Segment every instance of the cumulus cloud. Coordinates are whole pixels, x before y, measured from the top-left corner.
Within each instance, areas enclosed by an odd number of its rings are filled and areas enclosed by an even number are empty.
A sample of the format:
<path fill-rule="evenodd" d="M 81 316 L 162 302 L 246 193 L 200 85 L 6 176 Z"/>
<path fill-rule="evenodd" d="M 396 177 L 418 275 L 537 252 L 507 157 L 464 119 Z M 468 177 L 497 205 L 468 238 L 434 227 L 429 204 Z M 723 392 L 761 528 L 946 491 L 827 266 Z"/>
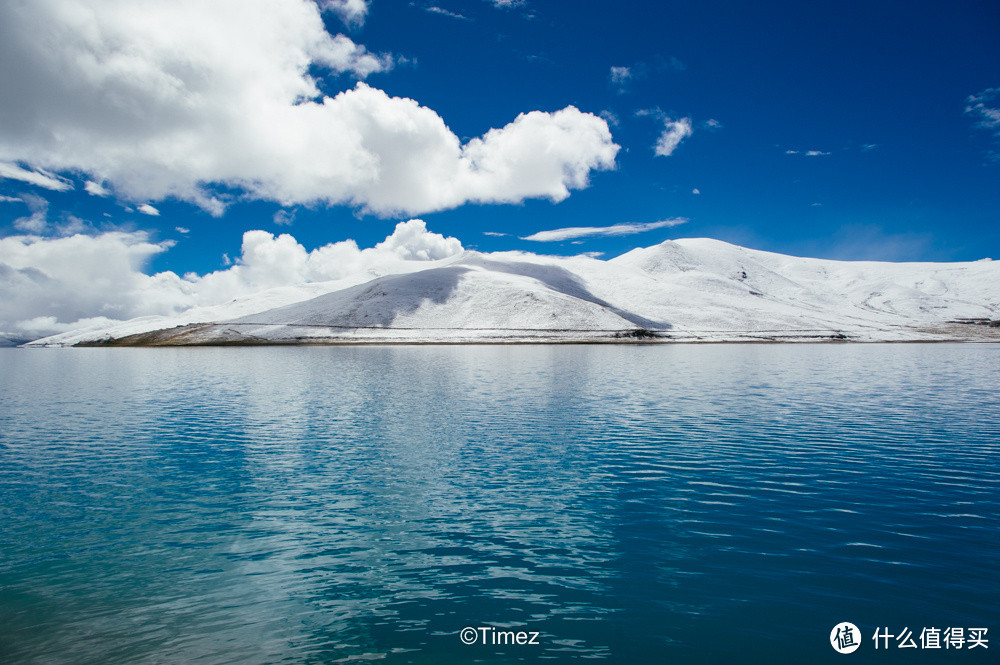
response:
<path fill-rule="evenodd" d="M 0 202 L 21 202 L 22 198 L 3 195 L 0 195 Z"/>
<path fill-rule="evenodd" d="M 137 206 L 136 210 L 141 213 L 146 215 L 155 216 L 159 216 L 160 214 L 159 210 L 151 205 L 147 204 L 143 204 L 138 206 Z"/>
<path fill-rule="evenodd" d="M 44 238 L 32 235 L 0 238 L 0 330 L 10 333 L 19 329 L 34 332 L 61 331 L 55 326 L 39 331 L 37 326 L 48 317 L 54 317 L 56 322 L 67 323 L 98 316 L 116 319 L 135 313 L 158 313 L 183 304 L 183 298 L 168 303 L 164 298 L 164 283 L 181 281 L 174 274 L 169 277 L 144 275 L 139 271 L 153 256 L 167 249 L 168 244 L 151 242 L 146 234 L 113 232 L 94 237 L 81 235 L 59 238 Z M 156 305 L 148 309 L 143 302 L 157 301 Z M 25 329 L 19 322 L 27 322 Z"/>
<path fill-rule="evenodd" d="M 458 195 L 479 202 L 516 202 L 526 198 L 548 198 L 557 202 L 569 196 L 569 189 L 587 187 L 590 170 L 613 168 L 619 146 L 613 143 L 606 121 L 592 114 L 582 112 L 572 106 L 553 113 L 536 111 L 521 114 L 512 122 L 500 129 L 492 129 L 480 138 L 474 139 L 462 148 L 458 171 L 461 191 Z"/>
<path fill-rule="evenodd" d="M 393 233 L 371 250 L 371 255 L 386 254 L 391 255 L 403 260 L 437 260 L 456 255 L 464 251 L 462 244 L 457 238 L 444 236 L 440 234 L 429 232 L 422 220 L 415 219 L 398 224 Z"/>
<path fill-rule="evenodd" d="M 331 97 L 322 94 L 310 71 L 364 77 L 391 68 L 393 57 L 374 54 L 345 36 L 326 32 L 318 6 L 310 0 L 47 0 L 10 0 L 0 4 L 0 88 L 7 92 L 0 128 L 0 158 L 8 171 L 60 189 L 70 186 L 49 172 L 84 172 L 94 182 L 109 183 L 117 195 L 136 203 L 173 197 L 193 202 L 218 216 L 227 204 L 220 188 L 236 196 L 272 200 L 283 204 L 346 204 L 381 215 L 407 214 L 451 208 L 467 202 L 519 202 L 527 198 L 564 199 L 572 189 L 586 186 L 590 170 L 613 168 L 617 150 L 605 120 L 570 107 L 552 113 L 530 112 L 463 145 L 438 114 L 410 99 L 394 97 L 361 82 Z M 350 0 L 323 5 L 348 17 L 361 17 L 367 4 Z M 33 172 L 14 165 L 14 161 L 33 167 Z"/>
<path fill-rule="evenodd" d="M 81 327 L 90 322 L 177 313 L 196 306 L 219 304 L 273 287 L 348 278 L 360 281 L 398 269 L 402 262 L 442 259 L 465 251 L 459 240 L 428 231 L 424 222 L 416 219 L 398 224 L 392 234 L 372 248 L 360 249 L 354 240 L 331 243 L 308 252 L 291 234 L 276 235 L 260 230 L 247 231 L 243 236 L 241 256 L 228 268 L 203 275 L 191 274 L 180 276 L 170 271 L 148 274 L 149 260 L 172 247 L 173 241 L 154 241 L 147 232 L 114 232 L 53 238 L 28 235 L 0 238 L 0 335 L 15 336 L 29 334 L 38 337 Z"/>
<path fill-rule="evenodd" d="M 73 185 L 65 179 L 41 169 L 35 170 L 27 170 L 13 163 L 5 162 L 0 162 L 0 178 L 17 180 L 37 186 L 56 191 L 67 191 L 73 189 Z"/>
<path fill-rule="evenodd" d="M 677 226 L 688 221 L 684 218 L 674 218 L 650 223 L 625 223 L 602 227 L 570 227 L 544 231 L 520 238 L 524 240 L 543 242 L 553 242 L 571 239 L 595 236 L 619 236 L 636 234 L 656 229 Z"/>

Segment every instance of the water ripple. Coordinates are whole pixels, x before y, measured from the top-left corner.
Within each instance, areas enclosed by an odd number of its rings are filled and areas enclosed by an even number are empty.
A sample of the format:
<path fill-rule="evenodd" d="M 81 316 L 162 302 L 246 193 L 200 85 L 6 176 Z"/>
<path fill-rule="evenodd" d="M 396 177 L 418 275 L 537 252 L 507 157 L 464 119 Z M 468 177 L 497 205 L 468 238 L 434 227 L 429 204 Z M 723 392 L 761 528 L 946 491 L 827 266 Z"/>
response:
<path fill-rule="evenodd" d="M 572 661 L 581 658 L 618 662 L 812 661 L 830 654 L 824 635 L 837 620 L 874 625 L 979 626 L 999 615 L 1000 399 L 995 388 L 1000 350 L 992 345 L 420 347 L 1 351 L 0 356 L 0 663 L 325 663 L 376 660 L 399 663 Z M 541 631 L 543 643 L 533 651 L 461 645 L 457 631 L 468 625 Z"/>

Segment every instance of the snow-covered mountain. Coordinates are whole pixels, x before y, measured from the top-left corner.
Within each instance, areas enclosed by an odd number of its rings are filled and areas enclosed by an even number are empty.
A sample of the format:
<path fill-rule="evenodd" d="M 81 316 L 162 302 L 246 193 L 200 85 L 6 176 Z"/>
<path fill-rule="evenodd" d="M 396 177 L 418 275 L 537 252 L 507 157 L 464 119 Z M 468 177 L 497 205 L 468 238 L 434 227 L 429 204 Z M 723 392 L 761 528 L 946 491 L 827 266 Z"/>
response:
<path fill-rule="evenodd" d="M 683 239 L 635 250 L 607 261 L 586 257 L 555 257 L 516 252 L 486 254 L 471 252 L 436 261 L 411 262 L 404 272 L 275 289 L 219 306 L 195 309 L 170 317 L 145 317 L 110 326 L 65 333 L 33 342 L 28 346 L 62 346 L 80 344 L 208 344 L 233 343 L 605 341 L 640 339 L 649 341 L 904 340 L 1000 340 L 1000 329 L 990 324 L 1000 319 L 1000 264 L 987 260 L 963 263 L 905 263 L 836 261 L 794 257 L 748 249 L 711 239 Z"/>

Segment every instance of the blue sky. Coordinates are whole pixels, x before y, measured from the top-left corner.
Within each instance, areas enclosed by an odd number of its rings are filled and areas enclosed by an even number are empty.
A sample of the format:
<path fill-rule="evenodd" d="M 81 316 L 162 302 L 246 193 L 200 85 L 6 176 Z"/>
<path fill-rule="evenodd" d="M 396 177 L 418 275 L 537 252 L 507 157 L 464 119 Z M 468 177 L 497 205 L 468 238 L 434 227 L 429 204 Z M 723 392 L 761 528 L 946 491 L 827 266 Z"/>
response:
<path fill-rule="evenodd" d="M 421 66 L 389 75 L 406 93 L 425 97 L 460 133 L 473 134 L 525 108 L 553 109 L 570 102 L 587 111 L 611 110 L 620 121 L 611 131 L 621 148 L 615 172 L 594 174 L 591 187 L 556 205 L 531 201 L 520 208 L 460 209 L 427 218 L 433 228 L 458 234 L 467 222 L 520 235 L 547 227 L 653 221 L 665 217 L 688 216 L 689 225 L 637 237 L 587 241 L 586 248 L 614 252 L 674 235 L 705 235 L 765 249 L 829 257 L 928 260 L 973 259 L 1000 253 L 1000 164 L 988 156 L 997 146 L 995 133 L 976 128 L 966 109 L 968 96 L 1000 84 L 1000 6 L 995 3 L 848 2 L 844 3 L 662 3 L 620 2 L 609 12 L 605 3 L 538 3 L 526 8 L 535 18 L 526 21 L 518 11 L 498 14 L 482 3 L 452 5 L 476 21 L 447 21 L 432 15 L 415 16 L 406 51 L 416 53 Z M 696 129 L 670 157 L 655 157 L 652 148 L 660 128 L 652 117 L 635 117 L 638 111 L 657 107 L 674 117 L 691 117 Z M 627 66 L 635 75 L 621 92 L 608 81 L 611 66 Z M 392 10 L 375 7 L 367 28 L 374 36 L 382 25 L 395 23 Z M 440 33 L 447 48 L 421 49 L 417 34 Z M 480 240 L 483 248 L 525 247 L 521 241 Z M 830 153 L 814 156 L 785 154 L 790 150 Z M 703 128 L 713 118 L 723 125 L 716 132 Z M 561 246 L 550 251 L 573 251 L 575 246 Z M 465 94 L 453 94 L 456 79 Z"/>
<path fill-rule="evenodd" d="M 170 242 L 148 258 L 147 270 L 204 273 L 226 267 L 224 256 L 239 257 L 242 234 L 251 228 L 292 235 L 307 249 L 352 237 L 364 248 L 383 240 L 400 221 L 419 216 L 431 230 L 483 251 L 516 249 L 555 254 L 602 253 L 607 257 L 674 237 L 712 237 L 759 249 L 826 258 L 948 261 L 1000 256 L 1000 5 L 995 2 L 712 2 L 684 3 L 475 0 L 323 0 L 326 37 L 344 35 L 337 52 L 311 47 L 312 102 L 353 93 L 362 78 L 370 92 L 364 109 L 399 110 L 395 98 L 409 98 L 438 116 L 462 144 L 512 124 L 519 114 L 541 111 L 542 132 L 566 125 L 553 162 L 534 185 L 495 177 L 447 196 L 433 193 L 449 178 L 430 169 L 414 199 L 395 194 L 413 184 L 337 188 L 366 162 L 322 161 L 340 150 L 335 128 L 317 124 L 279 131 L 241 164 L 225 163 L 226 151 L 270 132 L 265 104 L 218 111 L 241 96 L 254 75 L 252 54 L 281 91 L 299 75 L 277 67 L 296 40 L 316 42 L 316 30 L 298 25 L 273 44 L 253 42 L 281 21 L 257 24 L 222 7 L 206 18 L 196 2 L 180 2 L 152 26 L 143 62 L 130 61 L 128 37 L 143 16 L 120 18 L 114 0 L 9 2 L 0 65 L 0 237 L 144 232 L 151 242 Z M 73 6 L 104 7 L 93 15 L 104 40 L 74 42 L 65 59 L 40 37 Z M 652 223 L 682 218 L 688 221 L 633 234 L 535 242 L 521 238 L 550 229 Z M 376 154 L 419 170 L 435 153 L 398 154 L 396 142 L 375 132 Z M 540 149 L 530 133 L 510 133 L 514 166 L 529 170 Z M 320 10 L 308 0 L 282 0 L 290 16 L 304 25 Z M 291 182 L 264 158 L 276 150 L 303 175 Z M 99 63 L 69 81 L 54 70 L 87 58 Z M 236 116 L 252 130 L 214 146 Z M 656 154 L 657 141 L 672 127 L 676 146 Z M 319 161 L 334 174 L 322 181 L 306 171 Z M 557 123 L 555 114 L 570 105 L 582 113 Z M 188 114 L 189 108 L 214 95 L 215 106 Z M 367 126 L 356 110 L 344 127 Z M 103 197 L 87 193 L 86 181 L 100 183 Z M 153 205 L 159 215 L 140 214 L 141 204 Z M 67 35 L 80 35 L 81 27 L 66 23 Z M 286 146 L 304 140 L 301 156 Z M 202 174 L 182 172 L 209 163 Z M 603 122 L 611 137 L 597 137 Z M 551 194 L 566 185 L 567 198 Z"/>

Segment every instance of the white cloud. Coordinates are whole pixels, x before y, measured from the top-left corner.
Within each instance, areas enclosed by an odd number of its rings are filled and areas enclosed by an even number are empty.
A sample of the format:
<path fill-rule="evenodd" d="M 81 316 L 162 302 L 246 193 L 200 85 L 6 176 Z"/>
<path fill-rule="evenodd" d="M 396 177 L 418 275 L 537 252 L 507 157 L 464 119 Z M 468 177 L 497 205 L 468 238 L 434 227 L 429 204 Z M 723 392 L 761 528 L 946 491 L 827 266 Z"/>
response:
<path fill-rule="evenodd" d="M 612 66 L 610 69 L 610 74 L 609 76 L 611 84 L 616 87 L 621 91 L 632 78 L 632 72 L 630 68 L 625 66 Z"/>
<path fill-rule="evenodd" d="M 682 140 L 691 135 L 693 131 L 690 118 L 682 118 L 678 120 L 673 120 L 669 118 L 664 118 L 664 127 L 654 147 L 655 156 L 671 156 Z"/>
<path fill-rule="evenodd" d="M 535 111 L 520 115 L 512 122 L 500 129 L 492 129 L 481 138 L 474 139 L 462 148 L 457 169 L 458 191 L 451 194 L 453 200 L 460 198 L 481 202 L 518 202 L 526 198 L 548 198 L 557 202 L 569 196 L 569 188 L 579 189 L 587 186 L 590 170 L 613 168 L 619 147 L 613 143 L 606 121 L 570 106 L 554 113 Z"/>
<path fill-rule="evenodd" d="M 19 218 L 13 222 L 13 226 L 17 229 L 24 232 L 36 234 L 44 233 L 48 226 L 45 212 L 34 212 L 30 216 Z"/>
<path fill-rule="evenodd" d="M 86 221 L 71 214 L 68 214 L 63 223 L 55 225 L 54 232 L 60 236 L 68 236 L 88 232 L 93 230 L 93 225 Z"/>
<path fill-rule="evenodd" d="M 136 210 L 141 213 L 146 215 L 155 216 L 161 215 L 158 209 L 149 204 L 143 204 L 138 206 L 137 206 Z"/>
<path fill-rule="evenodd" d="M 495 7 L 502 8 L 509 8 L 521 6 L 526 4 L 526 0 L 489 0 Z"/>
<path fill-rule="evenodd" d="M 598 236 L 619 236 L 636 234 L 656 229 L 677 226 L 689 220 L 682 218 L 674 218 L 650 223 L 625 223 L 602 227 L 572 227 L 543 231 L 521 238 L 523 240 L 542 242 L 553 242 L 585 237 Z"/>
<path fill-rule="evenodd" d="M 18 230 L 29 233 L 38 234 L 45 233 L 48 229 L 48 222 L 47 217 L 49 205 L 47 200 L 36 195 L 30 194 L 26 194 L 22 196 L 24 202 L 28 207 L 30 212 L 29 216 L 19 218 L 14 220 L 13 225 Z"/>
<path fill-rule="evenodd" d="M 185 235 L 189 234 L 190 233 L 190 229 L 185 227 L 177 226 L 176 225 L 175 230 L 179 233 Z"/>
<path fill-rule="evenodd" d="M 832 153 L 818 150 L 786 150 L 784 154 L 791 155 L 816 156 L 827 156 Z"/>
<path fill-rule="evenodd" d="M 698 188 L 694 188 L 692 191 L 692 194 L 696 195 L 700 195 L 701 193 L 699 189 Z"/>
<path fill-rule="evenodd" d="M 965 112 L 977 120 L 977 126 L 983 129 L 992 130 L 1000 130 L 1000 88 L 989 88 L 968 97 Z"/>
<path fill-rule="evenodd" d="M 173 314 L 195 306 L 219 304 L 272 287 L 361 276 L 365 277 L 392 272 L 403 261 L 419 261 L 445 258 L 465 251 L 459 240 L 428 231 L 424 222 L 416 219 L 398 224 L 392 234 L 374 247 L 360 250 L 353 239 L 332 243 L 309 252 L 289 234 L 276 235 L 256 229 L 243 234 L 242 253 L 230 268 L 203 275 L 191 274 L 180 276 L 172 272 L 148 273 L 144 270 L 152 258 L 173 246 L 171 241 L 156 242 L 145 232 L 120 232 L 52 238 L 29 235 L 0 238 L 0 333 L 28 332 L 40 336 L 72 329 L 98 317 L 120 320 L 146 315 Z"/>
<path fill-rule="evenodd" d="M 167 279 L 143 275 L 139 270 L 153 256 L 167 249 L 167 244 L 150 242 L 146 234 L 113 232 L 94 237 L 81 235 L 59 238 L 43 238 L 36 236 L 13 236 L 0 239 L 0 330 L 14 332 L 19 321 L 28 321 L 28 328 L 34 331 L 41 317 L 51 316 L 64 323 L 96 316 L 119 318 L 135 313 L 160 313 L 162 307 L 169 308 L 182 302 L 164 302 L 163 287 L 167 281 L 179 282 L 179 278 Z M 159 301 L 150 309 L 143 306 L 144 301 Z M 59 331 L 54 327 L 47 330 Z"/>
<path fill-rule="evenodd" d="M 433 13 L 443 16 L 460 20 L 471 21 L 472 19 L 464 15 L 436 6 L 432 5 L 423 7 L 426 12 Z"/>
<path fill-rule="evenodd" d="M 426 224 L 421 220 L 416 219 L 398 224 L 392 234 L 373 248 L 373 253 L 388 253 L 404 260 L 438 260 L 464 252 L 461 242 L 456 238 L 452 237 L 447 238 L 440 234 L 429 232 L 426 228 Z"/>
<path fill-rule="evenodd" d="M 603 110 L 599 112 L 599 116 L 604 119 L 608 124 L 610 126 L 616 127 L 620 125 L 620 120 L 618 116 L 613 111 L 609 110 Z"/>
<path fill-rule="evenodd" d="M 626 92 L 632 82 L 646 78 L 649 72 L 649 68 L 644 62 L 638 62 L 629 66 L 613 66 L 610 68 L 609 79 L 610 85 L 615 88 L 618 94 L 622 94 Z"/>
<path fill-rule="evenodd" d="M 277 225 L 284 226 L 289 226 L 293 224 L 295 219 L 296 214 L 295 210 L 288 211 L 288 210 L 281 209 L 276 211 L 272 217 L 272 221 Z"/>
<path fill-rule="evenodd" d="M 72 185 L 65 179 L 41 169 L 30 171 L 12 163 L 0 161 L 0 179 L 12 179 L 22 181 L 37 186 L 56 191 L 67 191 L 73 189 Z"/>
<path fill-rule="evenodd" d="M 9 92 L 0 124 L 0 160 L 30 164 L 32 168 L 85 173 L 93 182 L 106 182 L 128 202 L 153 202 L 172 197 L 193 202 L 214 214 L 222 214 L 226 203 L 215 184 L 239 196 L 292 203 L 345 204 L 382 215 L 440 210 L 471 202 L 519 202 L 527 198 L 564 199 L 571 189 L 586 186 L 590 170 L 613 168 L 617 147 L 604 120 L 571 107 L 553 113 L 531 112 L 464 145 L 435 111 L 361 83 L 334 96 L 323 97 L 309 71 L 363 77 L 392 67 L 392 57 L 372 54 L 346 36 L 327 34 L 317 5 L 309 0 L 10 0 L 0 4 L 0 88 Z M 70 186 L 39 170 L 33 177 L 66 188 Z M 349 7 L 358 15 L 359 3 L 332 3 L 347 12 Z"/>
<path fill-rule="evenodd" d="M 1000 88 L 989 88 L 968 97 L 965 113 L 975 119 L 975 126 L 979 129 L 990 132 L 995 140 L 1000 138 Z M 988 152 L 990 159 L 1000 160 L 1000 155 L 995 151 Z"/>
<path fill-rule="evenodd" d="M 16 327 L 21 331 L 36 338 L 94 326 L 104 327 L 114 324 L 116 320 L 105 317 L 91 317 L 82 319 L 69 323 L 62 323 L 54 316 L 40 316 L 27 320 L 18 322 Z M 0 333 L 5 336 L 14 336 L 10 333 Z"/>
<path fill-rule="evenodd" d="M 332 11 L 337 14 L 346 25 L 351 26 L 358 26 L 362 24 L 367 16 L 369 0 L 321 0 L 321 5 L 324 10 Z"/>
<path fill-rule="evenodd" d="M 0 202 L 21 202 L 22 198 L 3 195 L 0 195 Z"/>
<path fill-rule="evenodd" d="M 483 235 L 494 237 L 504 237 L 508 235 L 507 233 L 490 231 L 485 231 L 484 230 Z"/>
<path fill-rule="evenodd" d="M 84 186 L 86 192 L 94 196 L 105 197 L 110 195 L 110 191 L 101 184 L 93 181 L 87 181 Z"/>

